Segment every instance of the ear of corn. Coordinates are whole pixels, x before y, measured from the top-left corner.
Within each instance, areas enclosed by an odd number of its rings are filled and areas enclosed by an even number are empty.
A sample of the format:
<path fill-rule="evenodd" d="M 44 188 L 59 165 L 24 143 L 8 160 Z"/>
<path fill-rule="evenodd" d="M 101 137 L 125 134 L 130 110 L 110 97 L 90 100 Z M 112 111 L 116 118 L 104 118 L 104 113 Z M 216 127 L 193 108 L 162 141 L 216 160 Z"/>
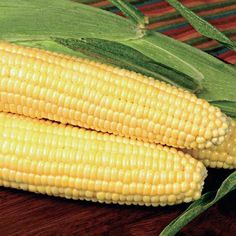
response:
<path fill-rule="evenodd" d="M 185 152 L 187 152 L 204 163 L 207 166 L 213 168 L 220 168 L 231 169 L 236 168 L 236 122 L 232 121 L 231 131 L 222 144 L 218 146 L 214 146 L 210 148 L 206 149 L 198 150 L 188 150 Z"/>
<path fill-rule="evenodd" d="M 206 175 L 206 170 L 203 164 L 190 156 L 174 149 L 111 135 L 50 122 L 35 120 L 22 116 L 0 113 L 0 185 L 45 194 L 75 199 L 82 199 L 110 203 L 148 205 L 158 206 L 171 205 L 183 202 L 188 202 L 199 198 Z"/>
<path fill-rule="evenodd" d="M 134 72 L 83 59 L 66 56 L 37 49 L 28 48 L 2 42 L 0 46 L 0 111 L 16 113 L 35 118 L 44 118 L 83 127 L 149 142 L 165 144 L 171 146 L 183 148 L 203 148 L 222 143 L 228 131 L 228 121 L 218 108 L 212 106 L 188 92 Z"/>

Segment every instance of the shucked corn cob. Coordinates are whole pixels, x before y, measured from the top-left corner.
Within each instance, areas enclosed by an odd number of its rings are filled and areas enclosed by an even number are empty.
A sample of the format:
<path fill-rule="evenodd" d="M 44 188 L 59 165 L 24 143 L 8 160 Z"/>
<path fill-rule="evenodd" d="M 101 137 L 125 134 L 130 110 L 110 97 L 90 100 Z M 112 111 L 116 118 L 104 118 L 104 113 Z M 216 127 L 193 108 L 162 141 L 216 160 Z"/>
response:
<path fill-rule="evenodd" d="M 222 168 L 231 169 L 236 168 L 236 122 L 232 120 L 232 127 L 231 131 L 225 140 L 221 145 L 212 147 L 207 149 L 197 150 L 188 150 L 187 152 L 191 154 L 194 157 L 202 161 L 206 166 L 214 168 Z"/>
<path fill-rule="evenodd" d="M 0 113 L 0 185 L 45 194 L 75 199 L 82 199 L 110 203 L 149 205 L 158 206 L 171 205 L 183 202 L 188 202 L 199 198 L 206 175 L 206 170 L 203 164 L 190 156 L 173 148 L 164 147 L 159 145 L 146 143 L 117 136 L 87 130 L 80 128 L 55 123 L 30 119 L 23 116 Z"/>
<path fill-rule="evenodd" d="M 45 118 L 82 127 L 115 134 L 117 135 L 135 138 L 139 140 L 164 144 L 171 146 L 183 148 L 203 148 L 222 143 L 228 131 L 228 122 L 225 116 L 216 108 L 186 91 L 155 80 L 151 78 L 126 70 L 83 59 L 66 56 L 37 49 L 33 49 L 1 42 L 0 47 L 0 111 L 22 114 L 35 118 Z"/>

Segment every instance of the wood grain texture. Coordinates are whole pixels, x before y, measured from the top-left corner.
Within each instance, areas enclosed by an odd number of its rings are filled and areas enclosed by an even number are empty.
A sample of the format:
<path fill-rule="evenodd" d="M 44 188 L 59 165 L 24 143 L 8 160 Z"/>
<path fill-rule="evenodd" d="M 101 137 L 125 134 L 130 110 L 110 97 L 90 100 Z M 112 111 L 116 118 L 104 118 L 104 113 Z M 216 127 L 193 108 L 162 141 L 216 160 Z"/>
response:
<path fill-rule="evenodd" d="M 160 207 L 156 208 L 150 207 L 123 206 L 94 203 L 82 201 L 76 201 L 57 198 L 5 188 L 0 188 L 0 236 L 25 235 L 66 235 L 105 236 L 109 235 L 128 236 L 132 235 L 139 236 L 145 235 L 150 236 L 158 235 L 161 231 L 169 222 L 180 214 L 188 205 L 186 204 L 170 207 Z M 236 192 L 234 191 L 217 204 L 201 215 L 182 230 L 178 235 L 188 235 L 195 236 L 204 235 L 208 236 L 217 235 L 236 235 Z M 229 175 L 232 171 L 216 170 L 210 170 L 204 190 L 212 190 L 217 188 L 225 177 Z"/>

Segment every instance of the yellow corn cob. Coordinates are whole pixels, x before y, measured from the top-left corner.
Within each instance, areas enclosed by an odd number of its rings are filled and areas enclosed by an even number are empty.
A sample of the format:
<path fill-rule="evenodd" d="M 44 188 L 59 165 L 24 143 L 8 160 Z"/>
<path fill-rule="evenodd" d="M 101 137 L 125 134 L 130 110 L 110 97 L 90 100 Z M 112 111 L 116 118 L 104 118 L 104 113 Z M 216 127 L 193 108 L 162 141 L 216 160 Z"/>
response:
<path fill-rule="evenodd" d="M 222 143 L 228 131 L 228 121 L 218 108 L 213 107 L 205 101 L 188 92 L 134 72 L 83 59 L 66 56 L 37 49 L 29 48 L 1 42 L 0 47 L 0 111 L 16 113 L 35 118 L 44 118 L 95 130 L 105 132 L 149 142 L 165 144 L 171 146 L 183 148 L 203 148 Z"/>
<path fill-rule="evenodd" d="M 183 202 L 188 202 L 199 198 L 206 175 L 206 170 L 203 164 L 189 155 L 175 149 L 112 135 L 97 132 L 47 121 L 41 121 L 13 114 L 0 113 L 0 185 L 45 194 L 75 199 L 82 199 L 110 203 L 148 205 L 158 206 L 171 205 Z"/>
<path fill-rule="evenodd" d="M 229 134 L 221 145 L 212 147 L 207 149 L 197 150 L 187 150 L 187 152 L 191 154 L 194 157 L 200 160 L 207 166 L 213 168 L 220 168 L 231 169 L 236 168 L 236 122 L 232 120 L 232 128 Z"/>

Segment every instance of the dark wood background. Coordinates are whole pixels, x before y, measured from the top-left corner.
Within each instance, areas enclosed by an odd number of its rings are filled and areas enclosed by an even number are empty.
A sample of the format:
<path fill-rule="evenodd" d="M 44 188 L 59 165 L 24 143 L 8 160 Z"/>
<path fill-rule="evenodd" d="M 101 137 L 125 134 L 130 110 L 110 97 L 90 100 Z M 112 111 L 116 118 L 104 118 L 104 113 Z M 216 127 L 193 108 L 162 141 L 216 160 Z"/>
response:
<path fill-rule="evenodd" d="M 122 236 L 134 235 L 141 236 L 145 235 L 149 236 L 158 235 L 165 226 L 182 212 L 189 205 L 185 204 L 168 207 L 148 207 L 126 206 L 110 205 L 81 201 L 77 201 L 51 197 L 12 189 L 0 188 L 0 236 L 11 235 L 83 235 L 87 236 L 106 235 Z M 234 191 L 200 216 L 183 229 L 178 235 L 188 235 L 195 236 L 204 235 L 208 236 L 217 235 L 227 235 L 231 236 L 236 235 L 236 192 Z M 215 170 L 210 170 L 206 183 L 205 190 L 212 190 L 217 188 L 225 177 L 226 177 L 233 171 Z"/>

